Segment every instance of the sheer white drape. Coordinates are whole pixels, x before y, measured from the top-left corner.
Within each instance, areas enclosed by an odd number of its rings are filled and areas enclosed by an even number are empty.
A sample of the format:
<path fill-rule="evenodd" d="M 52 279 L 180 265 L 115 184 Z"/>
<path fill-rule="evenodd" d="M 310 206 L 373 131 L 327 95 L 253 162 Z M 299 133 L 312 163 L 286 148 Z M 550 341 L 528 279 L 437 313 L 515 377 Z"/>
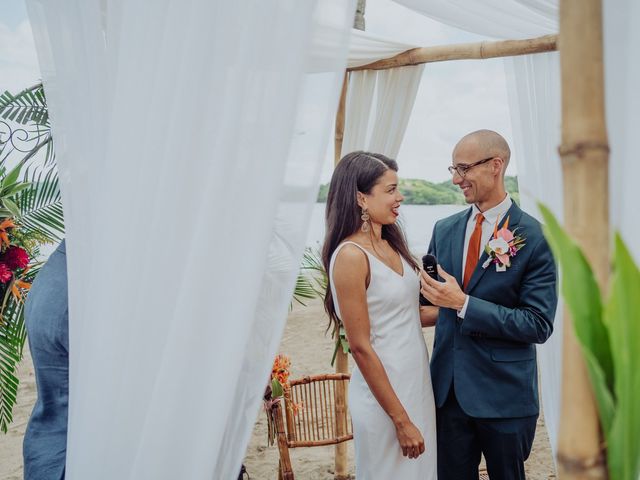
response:
<path fill-rule="evenodd" d="M 559 84 L 559 55 L 554 53 L 505 59 L 510 110 L 512 119 L 514 140 L 514 151 L 517 152 L 518 181 L 522 208 L 541 219 L 536 202 L 542 201 L 553 210 L 560 220 L 563 216 L 563 194 L 562 171 L 556 148 L 560 143 L 560 132 L 561 103 Z M 560 420 L 560 408 L 562 380 L 562 334 L 555 333 L 545 343 L 537 346 L 539 366 L 542 378 L 540 391 L 544 408 L 545 422 L 550 443 L 555 450 Z M 563 302 L 560 297 L 554 325 L 555 332 L 563 332 Z"/>
<path fill-rule="evenodd" d="M 399 151 L 413 107 L 423 71 L 424 65 L 375 71 L 369 70 L 351 72 L 349 82 L 345 115 L 345 127 L 342 154 L 358 150 L 371 151 L 384 154 L 395 159 Z"/>
<path fill-rule="evenodd" d="M 519 39 L 557 33 L 557 26 L 558 4 L 557 0 L 414 0 L 394 0 L 394 1 L 426 16 L 451 26 L 487 37 Z"/>
<path fill-rule="evenodd" d="M 560 80 L 557 52 L 505 59 L 511 116 L 515 140 L 513 160 L 518 166 L 518 181 L 522 191 L 522 206 L 529 212 L 537 216 L 536 201 L 544 201 L 558 217 L 562 218 L 561 168 L 557 152 L 560 136 Z M 495 38 L 510 39 L 527 38 L 556 33 L 558 29 L 558 0 L 434 0 L 427 2 L 420 0 L 393 0 L 398 3 L 446 24 L 477 34 Z M 560 395 L 561 380 L 562 308 L 559 308 L 555 320 L 555 332 L 547 343 L 538 347 L 541 388 L 546 424 L 555 458 L 557 432 L 559 427 Z"/>
<path fill-rule="evenodd" d="M 640 94 L 638 90 L 640 83 L 640 63 L 637 58 L 640 47 L 640 32 L 637 27 L 640 17 L 640 3 L 632 0 L 605 0 L 603 4 L 604 30 L 604 47 L 606 110 L 610 152 L 610 207 L 612 226 L 619 231 L 630 250 L 636 263 L 640 263 L 640 225 L 637 212 L 637 181 L 640 176 L 640 163 L 637 159 L 637 134 L 640 130 Z"/>
<path fill-rule="evenodd" d="M 417 46 L 402 43 L 363 31 L 353 29 L 351 34 L 348 57 L 348 67 L 355 67 L 360 66 L 383 59 L 391 57 L 408 50 Z"/>
<path fill-rule="evenodd" d="M 70 291 L 70 412 L 67 469 L 68 479 L 176 479 L 234 478 L 239 468 L 283 327 L 316 191 L 322 158 L 343 75 L 354 4 L 343 0 L 252 2 L 158 0 L 152 8 L 143 0 L 72 0 L 65 2 L 28 1 L 56 142 L 66 216 Z M 318 32 L 329 24 L 334 34 L 322 40 L 324 55 L 314 56 Z"/>

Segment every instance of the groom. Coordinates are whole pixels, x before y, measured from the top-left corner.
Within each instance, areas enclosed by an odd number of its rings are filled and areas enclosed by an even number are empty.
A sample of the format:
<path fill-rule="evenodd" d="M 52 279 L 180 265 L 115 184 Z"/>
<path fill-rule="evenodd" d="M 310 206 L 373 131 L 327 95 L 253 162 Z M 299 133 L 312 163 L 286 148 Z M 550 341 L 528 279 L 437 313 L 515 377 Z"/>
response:
<path fill-rule="evenodd" d="M 453 150 L 453 165 L 448 168 L 471 208 L 436 222 L 428 252 L 438 257 L 440 282 L 422 274 L 422 294 L 438 308 L 431 371 L 437 411 L 438 480 L 478 480 L 478 467 L 483 453 L 491 480 L 525 479 L 524 462 L 529 455 L 534 437 L 539 408 L 535 343 L 544 343 L 552 333 L 557 300 L 555 263 L 538 222 L 519 208 L 505 191 L 504 178 L 511 151 L 503 137 L 493 131 L 481 130 L 465 135 Z M 522 240 L 521 249 L 500 256 L 504 262 L 494 262 L 484 248 L 496 236 L 510 237 L 503 227 Z M 498 251 L 499 241 L 491 244 Z"/>

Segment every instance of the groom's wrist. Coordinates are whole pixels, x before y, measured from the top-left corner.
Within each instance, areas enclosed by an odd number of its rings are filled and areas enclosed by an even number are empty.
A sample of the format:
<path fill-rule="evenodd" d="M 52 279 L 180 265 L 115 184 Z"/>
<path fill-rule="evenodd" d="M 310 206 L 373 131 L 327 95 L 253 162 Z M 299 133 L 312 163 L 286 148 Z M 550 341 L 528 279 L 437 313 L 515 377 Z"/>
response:
<path fill-rule="evenodd" d="M 460 318 L 464 319 L 468 305 L 469 301 L 469 296 L 465 294 L 462 306 L 461 308 L 456 309 L 458 316 L 458 318 Z"/>
<path fill-rule="evenodd" d="M 455 306 L 453 307 L 457 310 L 456 311 L 460 312 L 464 307 L 466 305 L 468 296 L 462 292 L 458 298 Z"/>

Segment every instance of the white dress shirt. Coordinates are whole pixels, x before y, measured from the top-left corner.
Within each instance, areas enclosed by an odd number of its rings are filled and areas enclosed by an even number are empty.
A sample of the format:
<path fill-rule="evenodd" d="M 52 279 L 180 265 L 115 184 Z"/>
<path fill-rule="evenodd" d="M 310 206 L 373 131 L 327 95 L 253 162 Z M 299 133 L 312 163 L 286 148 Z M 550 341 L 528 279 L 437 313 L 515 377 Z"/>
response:
<path fill-rule="evenodd" d="M 468 220 L 465 234 L 463 255 L 462 262 L 462 271 L 464 277 L 464 268 L 466 263 L 467 253 L 469 241 L 475 227 L 477 214 L 482 213 L 484 217 L 482 228 L 481 246 L 479 250 L 479 259 L 484 251 L 484 246 L 489 242 L 495 227 L 500 222 L 513 203 L 508 192 L 503 201 L 485 212 L 481 212 L 475 204 L 472 207 L 472 211 Z M 459 318 L 464 318 L 468 305 L 469 297 L 467 294 L 464 305 L 458 313 Z"/>

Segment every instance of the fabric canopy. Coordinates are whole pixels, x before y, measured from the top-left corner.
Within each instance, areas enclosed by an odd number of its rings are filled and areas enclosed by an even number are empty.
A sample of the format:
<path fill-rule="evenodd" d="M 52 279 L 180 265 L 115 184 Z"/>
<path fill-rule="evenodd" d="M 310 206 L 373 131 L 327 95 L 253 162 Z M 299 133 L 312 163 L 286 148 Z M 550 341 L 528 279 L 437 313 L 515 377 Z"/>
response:
<path fill-rule="evenodd" d="M 537 202 L 541 199 L 558 217 L 562 218 L 562 186 L 560 161 L 556 150 L 560 140 L 560 94 L 559 59 L 557 52 L 505 59 L 510 108 L 514 135 L 513 157 L 518 169 L 518 178 L 522 205 L 526 210 L 539 217 Z M 512 39 L 529 38 L 558 32 L 558 8 L 556 0 L 438 0 L 426 2 L 419 0 L 394 0 L 398 3 L 440 22 L 477 34 L 493 38 Z M 555 321 L 555 334 L 544 344 L 538 347 L 542 384 L 541 388 L 547 428 L 552 446 L 555 452 L 559 419 L 561 386 L 562 306 L 560 304 Z M 359 114 L 348 107 L 345 122 L 345 146 L 352 147 L 347 141 L 362 135 L 362 118 L 372 114 L 364 112 L 367 107 L 362 106 Z M 375 140 L 381 146 L 388 140 L 401 141 L 408 121 L 406 117 L 402 122 L 386 124 L 386 130 L 380 130 Z M 349 88 L 361 88 L 360 92 L 349 91 L 349 98 L 357 98 L 368 95 L 372 87 L 360 79 L 356 85 L 353 79 Z M 412 107 L 415 97 L 396 90 L 396 103 L 403 105 L 410 101 Z M 408 116 L 412 108 L 403 108 Z"/>

